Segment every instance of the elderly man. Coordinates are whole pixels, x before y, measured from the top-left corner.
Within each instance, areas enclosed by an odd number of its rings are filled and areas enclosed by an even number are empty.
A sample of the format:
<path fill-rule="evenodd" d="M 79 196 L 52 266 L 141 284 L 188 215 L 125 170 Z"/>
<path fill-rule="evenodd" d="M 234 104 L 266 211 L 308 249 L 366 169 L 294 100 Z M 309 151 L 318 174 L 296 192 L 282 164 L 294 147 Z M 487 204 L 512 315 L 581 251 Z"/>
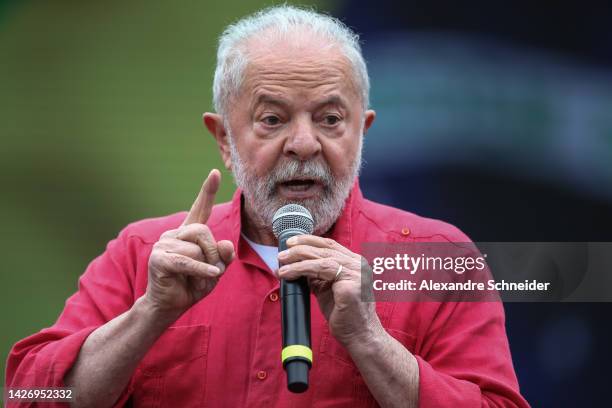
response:
<path fill-rule="evenodd" d="M 91 263 L 55 325 L 17 343 L 8 358 L 7 386 L 74 387 L 78 406 L 209 406 L 248 407 L 370 406 L 435 407 L 528 406 L 519 393 L 505 334 L 503 309 L 500 303 L 377 303 L 361 301 L 361 242 L 388 242 L 467 241 L 466 237 L 453 226 L 364 200 L 357 183 L 364 134 L 374 121 L 375 113 L 368 109 L 369 80 L 356 35 L 334 18 L 283 5 L 265 10 L 228 27 L 220 39 L 214 83 L 215 113 L 204 114 L 204 124 L 216 140 L 224 165 L 232 171 L 238 188 L 231 202 L 213 206 L 221 172 L 212 169 L 190 211 L 131 224 L 109 243 L 106 252 Z M 280 360 L 281 336 L 280 328 L 279 279 L 291 279 L 306 276 L 313 292 L 312 324 L 313 364 L 310 389 L 301 395 L 288 392 Z M 308 208 L 316 221 L 314 235 L 302 235 L 289 242 L 289 249 L 277 254 L 276 239 L 271 230 L 271 217 L 278 208 L 293 201 Z"/>

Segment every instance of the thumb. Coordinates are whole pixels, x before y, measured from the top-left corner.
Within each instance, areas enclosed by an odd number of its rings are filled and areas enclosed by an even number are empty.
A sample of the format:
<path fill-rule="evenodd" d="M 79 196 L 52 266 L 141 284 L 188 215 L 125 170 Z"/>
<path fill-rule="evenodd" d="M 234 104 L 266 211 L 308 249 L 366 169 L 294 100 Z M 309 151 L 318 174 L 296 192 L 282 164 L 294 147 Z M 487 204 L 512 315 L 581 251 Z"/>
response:
<path fill-rule="evenodd" d="M 234 247 L 232 242 L 228 240 L 219 240 L 217 246 L 218 252 L 222 262 L 227 266 L 231 263 L 235 256 L 235 252 Z"/>

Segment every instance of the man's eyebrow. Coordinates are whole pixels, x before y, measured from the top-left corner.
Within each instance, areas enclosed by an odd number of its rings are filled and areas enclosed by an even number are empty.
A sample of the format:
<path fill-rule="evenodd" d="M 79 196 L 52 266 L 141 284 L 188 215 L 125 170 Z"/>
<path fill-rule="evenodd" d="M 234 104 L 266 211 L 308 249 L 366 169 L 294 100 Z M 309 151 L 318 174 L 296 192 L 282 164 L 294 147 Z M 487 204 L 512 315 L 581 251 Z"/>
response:
<path fill-rule="evenodd" d="M 317 103 L 317 106 L 321 107 L 322 106 L 333 105 L 337 105 L 345 109 L 347 108 L 347 104 L 344 99 L 341 96 L 337 95 L 331 95 L 323 100 L 319 103 Z"/>
<path fill-rule="evenodd" d="M 269 104 L 283 106 L 287 106 L 288 102 L 283 98 L 275 95 L 267 94 L 262 93 L 262 94 L 257 95 L 257 96 L 252 106 L 256 106 L 262 104 Z"/>

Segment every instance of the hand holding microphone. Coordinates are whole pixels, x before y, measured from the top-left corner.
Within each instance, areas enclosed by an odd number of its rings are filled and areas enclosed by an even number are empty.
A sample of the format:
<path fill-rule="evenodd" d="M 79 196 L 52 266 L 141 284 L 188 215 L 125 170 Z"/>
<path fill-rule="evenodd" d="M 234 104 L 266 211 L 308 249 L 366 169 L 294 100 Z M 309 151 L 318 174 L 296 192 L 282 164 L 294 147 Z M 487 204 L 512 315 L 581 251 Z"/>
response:
<path fill-rule="evenodd" d="M 306 234 L 295 234 L 285 242 L 285 247 L 279 247 L 279 277 L 284 281 L 291 281 L 304 278 L 317 298 L 319 306 L 329 325 L 331 334 L 347 349 L 353 344 L 366 344 L 385 331 L 376 313 L 375 302 L 362 300 L 362 269 L 365 279 L 371 280 L 371 268 L 362 256 L 353 252 L 332 239 Z M 364 284 L 364 290 L 373 290 L 370 284 Z M 371 292 L 364 296 L 372 299 Z"/>
<path fill-rule="evenodd" d="M 288 204 L 277 211 L 274 217 L 273 228 L 279 242 L 279 276 L 281 283 L 283 338 L 283 364 L 287 372 L 289 391 L 302 392 L 308 388 L 308 370 L 312 364 L 312 352 L 310 348 L 310 288 L 315 295 L 321 310 L 328 322 L 332 335 L 347 348 L 354 344 L 367 344 L 384 331 L 376 312 L 375 303 L 362 301 L 362 267 L 369 280 L 371 270 L 365 259 L 331 239 L 311 235 L 314 225 L 312 217 L 306 208 L 295 204 Z M 363 285 L 370 290 L 372 285 Z"/>

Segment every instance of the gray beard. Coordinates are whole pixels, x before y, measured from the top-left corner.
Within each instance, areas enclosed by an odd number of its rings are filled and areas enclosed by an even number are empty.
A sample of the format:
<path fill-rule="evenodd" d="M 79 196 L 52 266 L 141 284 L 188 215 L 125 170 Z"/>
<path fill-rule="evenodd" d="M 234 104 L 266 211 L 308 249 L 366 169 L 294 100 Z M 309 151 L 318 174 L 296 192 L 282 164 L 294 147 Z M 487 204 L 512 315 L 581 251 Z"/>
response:
<path fill-rule="evenodd" d="M 279 161 L 269 174 L 264 177 L 258 177 L 253 169 L 249 169 L 239 155 L 232 135 L 227 127 L 233 176 L 236 184 L 243 192 L 246 204 L 250 206 L 254 217 L 251 221 L 259 228 L 271 229 L 273 215 L 282 206 L 291 203 L 300 204 L 309 210 L 315 221 L 314 235 L 322 235 L 328 231 L 336 221 L 342 212 L 355 180 L 359 173 L 362 161 L 362 143 L 361 139 L 357 155 L 345 176 L 335 177 L 328 164 L 322 161 L 303 161 L 288 159 Z M 322 195 L 301 200 L 286 200 L 278 194 L 278 183 L 297 178 L 307 178 L 317 180 L 323 187 Z"/>

